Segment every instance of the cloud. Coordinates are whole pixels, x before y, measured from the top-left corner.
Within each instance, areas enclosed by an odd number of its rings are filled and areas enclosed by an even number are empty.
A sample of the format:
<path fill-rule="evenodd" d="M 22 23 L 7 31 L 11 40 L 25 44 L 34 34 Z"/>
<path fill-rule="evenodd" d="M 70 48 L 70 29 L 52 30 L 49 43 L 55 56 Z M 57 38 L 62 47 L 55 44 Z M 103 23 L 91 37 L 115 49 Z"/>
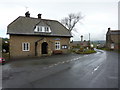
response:
<path fill-rule="evenodd" d="M 45 18 L 59 20 L 68 15 L 68 14 L 74 12 L 72 13 L 82 12 L 83 16 L 84 14 L 85 16 L 84 20 L 82 20 L 83 25 L 79 24 L 78 24 L 76 28 L 78 29 L 79 33 L 76 33 L 75 40 L 79 40 L 79 35 L 84 35 L 84 39 L 88 39 L 88 34 L 91 33 L 91 39 L 105 39 L 104 35 L 107 30 L 108 27 L 110 27 L 113 29 L 117 29 L 117 0 L 1 0 L 0 3 L 0 11 L 2 12 L 1 15 L 0 20 L 3 22 L 0 22 L 0 36 L 6 37 L 7 25 L 17 18 L 19 16 L 24 16 L 24 15 L 26 11 L 26 7 L 28 7 L 27 10 L 29 10 L 31 14 L 32 17 L 37 17 L 38 12 L 39 13 L 42 13 L 42 18 Z"/>

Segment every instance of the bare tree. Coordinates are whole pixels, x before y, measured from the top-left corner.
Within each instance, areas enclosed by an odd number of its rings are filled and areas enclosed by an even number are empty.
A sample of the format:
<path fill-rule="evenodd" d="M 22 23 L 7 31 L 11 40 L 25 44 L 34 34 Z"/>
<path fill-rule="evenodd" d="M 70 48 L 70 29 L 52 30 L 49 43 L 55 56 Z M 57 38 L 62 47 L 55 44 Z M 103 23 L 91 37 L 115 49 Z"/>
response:
<path fill-rule="evenodd" d="M 61 22 L 68 30 L 72 31 L 73 30 L 74 32 L 75 28 L 74 30 L 76 24 L 82 19 L 83 19 L 83 15 L 82 17 L 81 13 L 76 13 L 78 14 L 72 13 L 68 15 L 68 17 L 63 18 L 61 21 Z"/>

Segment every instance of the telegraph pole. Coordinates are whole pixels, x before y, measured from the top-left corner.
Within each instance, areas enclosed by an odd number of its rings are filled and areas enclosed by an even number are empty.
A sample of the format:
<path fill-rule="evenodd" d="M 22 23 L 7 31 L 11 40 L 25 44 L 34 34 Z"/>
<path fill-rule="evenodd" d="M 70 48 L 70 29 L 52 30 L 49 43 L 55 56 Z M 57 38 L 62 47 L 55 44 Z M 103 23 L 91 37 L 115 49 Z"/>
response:
<path fill-rule="evenodd" d="M 90 40 L 90 32 L 89 34 L 89 42 Z"/>
<path fill-rule="evenodd" d="M 91 48 L 90 43 L 90 32 L 89 35 L 89 45 Z"/>

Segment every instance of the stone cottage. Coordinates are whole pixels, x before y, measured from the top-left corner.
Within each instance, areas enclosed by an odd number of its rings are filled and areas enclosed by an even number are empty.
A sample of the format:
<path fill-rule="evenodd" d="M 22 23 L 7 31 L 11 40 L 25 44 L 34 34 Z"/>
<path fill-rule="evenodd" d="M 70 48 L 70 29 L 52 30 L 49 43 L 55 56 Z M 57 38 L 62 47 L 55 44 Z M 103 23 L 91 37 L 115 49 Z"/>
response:
<path fill-rule="evenodd" d="M 116 50 L 120 50 L 120 30 L 110 30 L 110 29 L 109 27 L 106 35 L 106 47 L 109 49 Z"/>
<path fill-rule="evenodd" d="M 28 57 L 41 56 L 48 55 L 52 55 L 54 53 L 68 53 L 70 46 L 70 38 L 72 37 L 70 31 L 59 22 L 55 20 L 42 19 L 41 16 L 41 14 L 38 14 L 38 18 L 36 18 L 30 17 L 30 13 L 26 11 L 25 16 L 20 16 L 15 20 L 8 25 L 7 30 L 7 34 L 9 34 L 10 38 L 10 58 Z"/>

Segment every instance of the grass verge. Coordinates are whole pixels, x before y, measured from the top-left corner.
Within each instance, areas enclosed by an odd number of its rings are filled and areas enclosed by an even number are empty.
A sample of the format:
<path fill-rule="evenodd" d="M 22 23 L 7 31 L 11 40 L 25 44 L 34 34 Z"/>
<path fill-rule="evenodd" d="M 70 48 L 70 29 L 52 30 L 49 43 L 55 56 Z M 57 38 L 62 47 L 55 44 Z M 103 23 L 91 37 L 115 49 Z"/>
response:
<path fill-rule="evenodd" d="M 87 50 L 83 52 L 82 52 L 78 50 L 78 51 L 75 52 L 78 54 L 89 54 L 96 53 L 96 51 L 94 50 Z"/>

